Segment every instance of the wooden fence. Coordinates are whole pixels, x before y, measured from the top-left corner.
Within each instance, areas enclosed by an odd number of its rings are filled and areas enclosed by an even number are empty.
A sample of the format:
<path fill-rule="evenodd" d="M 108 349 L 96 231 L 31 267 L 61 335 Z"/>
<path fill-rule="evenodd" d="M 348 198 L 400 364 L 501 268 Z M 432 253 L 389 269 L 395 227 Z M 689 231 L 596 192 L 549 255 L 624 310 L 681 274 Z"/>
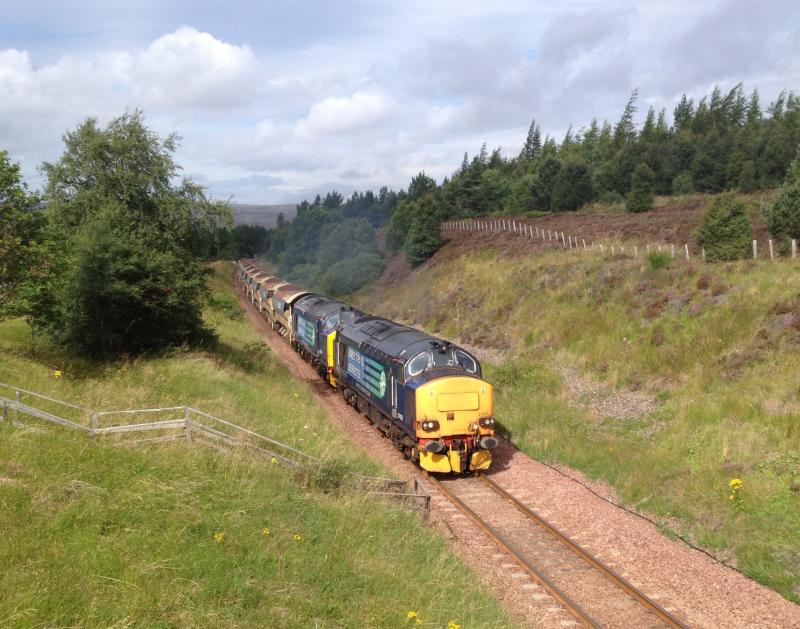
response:
<path fill-rule="evenodd" d="M 611 244 L 576 237 L 557 230 L 547 229 L 512 219 L 462 219 L 464 220 L 445 221 L 442 225 L 443 230 L 468 232 L 473 231 L 489 233 L 508 233 L 517 235 L 521 238 L 538 241 L 562 249 L 617 254 L 625 254 L 625 245 L 617 243 Z M 646 255 L 652 252 L 660 252 L 669 253 L 671 257 L 689 260 L 693 257 L 699 257 L 702 261 L 706 260 L 705 248 L 693 251 L 689 244 L 677 245 L 673 243 L 648 243 L 643 245 L 635 244 L 628 244 L 628 254 L 637 259 L 641 254 Z M 774 241 L 770 239 L 767 243 L 768 258 L 774 260 L 779 257 Z M 797 239 L 791 239 L 786 243 L 792 259 L 797 259 Z M 752 240 L 752 259 L 759 259 L 758 240 Z"/>
<path fill-rule="evenodd" d="M 20 427 L 30 427 L 18 421 L 20 414 L 86 433 L 89 437 L 101 437 L 107 435 L 137 435 L 148 432 L 158 432 L 157 436 L 130 439 L 125 437 L 113 445 L 152 444 L 180 440 L 224 451 L 233 448 L 244 448 L 268 459 L 272 462 L 297 468 L 311 468 L 321 463 L 319 459 L 289 445 L 262 435 L 226 420 L 189 406 L 185 406 L 107 411 L 98 411 L 21 388 L 0 383 L 0 406 L 2 410 L 1 420 Z M 430 496 L 414 478 L 413 482 L 357 475 L 354 482 L 357 489 L 371 495 L 384 496 L 419 511 L 427 519 L 430 507 Z M 121 419 L 133 420 L 122 424 Z"/>

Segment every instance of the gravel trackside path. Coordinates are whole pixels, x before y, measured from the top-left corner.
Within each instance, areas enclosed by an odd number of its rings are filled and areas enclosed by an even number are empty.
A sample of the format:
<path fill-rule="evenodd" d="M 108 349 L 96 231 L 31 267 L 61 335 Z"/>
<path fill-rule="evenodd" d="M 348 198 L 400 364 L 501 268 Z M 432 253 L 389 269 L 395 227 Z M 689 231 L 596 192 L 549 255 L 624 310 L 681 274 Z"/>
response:
<path fill-rule="evenodd" d="M 509 444 L 501 441 L 490 476 L 493 480 L 664 607 L 693 628 L 800 628 L 800 607 L 788 601 L 775 592 L 718 563 L 702 553 L 661 535 L 655 526 L 603 500 L 581 485 L 530 458 Z M 428 484 L 432 496 L 430 521 L 451 543 L 453 549 L 483 580 L 519 626 L 564 628 L 578 625 L 575 619 L 486 537 L 475 524 Z M 264 340 L 294 376 L 306 382 L 332 421 L 344 429 L 354 445 L 404 479 L 420 476 L 420 471 L 408 461 L 377 430 L 319 378 L 315 371 L 290 349 L 285 340 L 273 331 L 247 299 L 239 292 L 240 303 Z"/>

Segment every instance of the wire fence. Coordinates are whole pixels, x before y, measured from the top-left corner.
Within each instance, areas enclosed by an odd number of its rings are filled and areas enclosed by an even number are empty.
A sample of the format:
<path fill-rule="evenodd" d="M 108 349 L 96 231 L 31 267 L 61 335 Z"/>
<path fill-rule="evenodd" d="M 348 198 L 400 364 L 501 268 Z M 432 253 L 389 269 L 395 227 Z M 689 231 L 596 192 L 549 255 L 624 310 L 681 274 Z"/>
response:
<path fill-rule="evenodd" d="M 542 227 L 514 219 L 464 219 L 453 221 L 446 221 L 441 225 L 444 231 L 498 233 L 512 234 L 527 240 L 541 243 L 560 249 L 615 255 L 629 255 L 636 258 L 654 253 L 669 254 L 672 259 L 680 258 L 688 261 L 694 258 L 706 261 L 706 252 L 704 248 L 698 248 L 689 244 L 661 243 L 627 244 L 627 253 L 625 243 L 611 243 L 593 239 L 579 238 L 561 231 Z M 759 254 L 759 241 L 752 240 L 752 259 L 768 259 L 775 260 L 780 257 L 797 259 L 797 239 L 786 240 L 788 255 L 780 256 L 780 243 L 776 244 L 772 239 L 767 239 L 765 248 Z"/>
<path fill-rule="evenodd" d="M 81 432 L 95 438 L 113 435 L 119 437 L 114 446 L 162 443 L 179 440 L 212 448 L 219 451 L 228 451 L 234 448 L 246 449 L 268 459 L 272 464 L 279 464 L 297 469 L 309 470 L 324 464 L 321 460 L 292 446 L 260 434 L 229 421 L 186 405 L 154 408 L 99 411 L 0 382 L 0 420 L 18 427 L 31 428 L 19 421 L 20 414 Z M 430 496 L 414 478 L 412 482 L 386 478 L 354 475 L 355 485 L 358 490 L 371 495 L 386 497 L 420 512 L 426 520 L 430 510 Z M 138 437 L 143 433 L 155 433 L 155 436 Z"/>

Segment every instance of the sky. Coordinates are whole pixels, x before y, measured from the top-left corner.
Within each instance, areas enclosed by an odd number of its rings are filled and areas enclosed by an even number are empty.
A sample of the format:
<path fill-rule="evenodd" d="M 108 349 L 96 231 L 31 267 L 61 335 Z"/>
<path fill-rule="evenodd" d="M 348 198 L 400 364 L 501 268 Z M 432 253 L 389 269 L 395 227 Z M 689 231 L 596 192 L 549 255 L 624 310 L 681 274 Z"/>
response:
<path fill-rule="evenodd" d="M 765 104 L 784 89 L 800 91 L 800 4 L 797 0 L 645 1 L 594 0 L 469 2 L 404 0 L 284 1 L 141 0 L 122 3 L 105 1 L 5 0 L 0 5 L 0 147 L 21 164 L 26 181 L 35 189 L 42 186 L 41 162 L 57 160 L 63 151 L 63 135 L 91 116 L 103 124 L 129 110 L 142 109 L 148 126 L 163 136 L 175 131 L 182 139 L 176 157 L 185 175 L 206 186 L 213 197 L 240 203 L 293 203 L 334 188 L 347 195 L 355 189 L 406 188 L 412 176 L 423 170 L 439 182 L 458 167 L 465 151 L 474 156 L 484 142 L 510 156 L 518 153 L 534 116 L 544 132 L 561 139 L 570 124 L 577 130 L 595 117 L 616 122 L 633 88 L 639 88 L 639 119 L 650 106 L 670 112 L 684 92 L 697 99 L 717 85 L 726 90 L 741 81 L 748 92 L 757 87 Z"/>

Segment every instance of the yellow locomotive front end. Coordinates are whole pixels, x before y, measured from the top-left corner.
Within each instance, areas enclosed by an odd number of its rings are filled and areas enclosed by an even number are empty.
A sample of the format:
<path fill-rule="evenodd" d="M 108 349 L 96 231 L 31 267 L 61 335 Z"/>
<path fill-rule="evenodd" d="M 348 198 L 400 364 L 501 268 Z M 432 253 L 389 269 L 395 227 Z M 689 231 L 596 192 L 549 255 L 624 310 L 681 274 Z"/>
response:
<path fill-rule="evenodd" d="M 498 443 L 494 433 L 495 420 L 493 414 L 493 389 L 490 384 L 476 377 L 462 376 L 446 376 L 433 379 L 421 385 L 415 390 L 416 414 L 416 433 L 419 445 L 419 463 L 422 468 L 432 472 L 459 473 L 489 469 L 492 459 L 492 450 Z"/>

